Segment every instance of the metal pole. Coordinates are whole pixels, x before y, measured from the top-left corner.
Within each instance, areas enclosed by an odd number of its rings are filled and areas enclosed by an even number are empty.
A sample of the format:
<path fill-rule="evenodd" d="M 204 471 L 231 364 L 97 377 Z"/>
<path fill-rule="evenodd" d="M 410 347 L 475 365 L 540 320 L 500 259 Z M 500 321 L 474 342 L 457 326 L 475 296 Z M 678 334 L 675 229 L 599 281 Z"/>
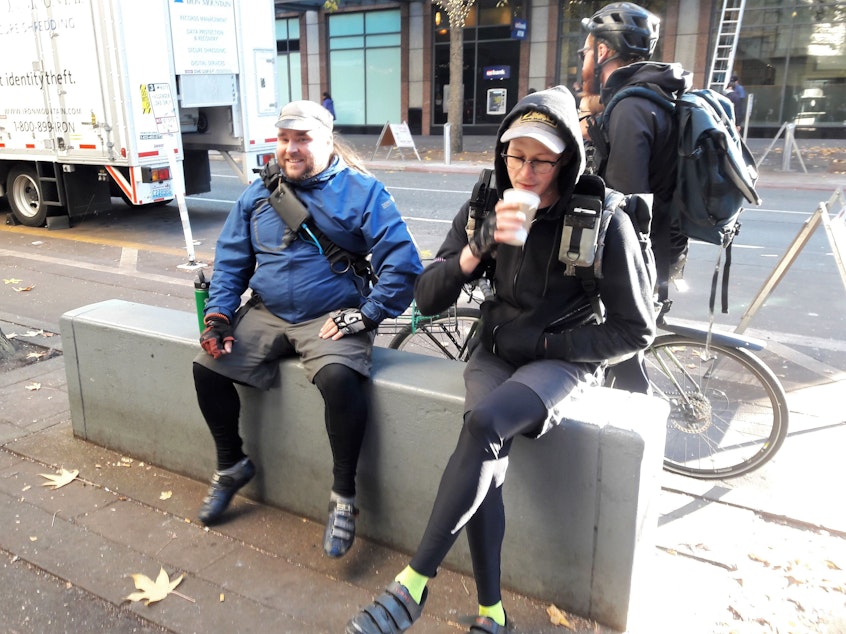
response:
<path fill-rule="evenodd" d="M 451 123 L 448 122 L 444 124 L 444 163 L 448 166 L 451 162 L 451 142 L 450 144 L 451 136 Z"/>
<path fill-rule="evenodd" d="M 782 160 L 782 171 L 791 171 L 790 165 L 794 142 L 795 123 L 787 123 L 786 128 L 784 142 L 784 148 Z"/>

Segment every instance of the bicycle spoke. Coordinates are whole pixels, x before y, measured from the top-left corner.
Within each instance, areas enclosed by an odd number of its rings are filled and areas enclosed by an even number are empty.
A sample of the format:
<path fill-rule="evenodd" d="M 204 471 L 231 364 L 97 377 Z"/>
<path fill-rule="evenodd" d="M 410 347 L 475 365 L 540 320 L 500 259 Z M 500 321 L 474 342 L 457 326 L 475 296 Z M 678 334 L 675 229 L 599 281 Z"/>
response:
<path fill-rule="evenodd" d="M 709 346 L 680 336 L 668 335 L 658 338 L 646 355 L 648 372 L 654 393 L 670 403 L 671 411 L 667 425 L 667 441 L 665 451 L 665 466 L 668 470 L 703 478 L 719 478 L 739 475 L 759 467 L 778 449 L 786 433 L 787 409 L 782 388 L 773 374 L 757 358 L 745 351 L 717 345 Z"/>

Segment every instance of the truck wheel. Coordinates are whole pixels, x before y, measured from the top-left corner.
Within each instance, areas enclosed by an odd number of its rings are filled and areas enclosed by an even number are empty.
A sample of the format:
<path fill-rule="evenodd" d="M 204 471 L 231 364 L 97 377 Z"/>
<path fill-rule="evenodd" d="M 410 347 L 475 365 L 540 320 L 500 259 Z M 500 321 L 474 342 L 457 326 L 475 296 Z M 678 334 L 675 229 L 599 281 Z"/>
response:
<path fill-rule="evenodd" d="M 45 224 L 48 213 L 48 209 L 43 200 L 40 182 L 34 169 L 26 166 L 11 169 L 8 176 L 7 185 L 7 195 L 12 211 L 19 222 L 25 226 L 40 227 Z"/>

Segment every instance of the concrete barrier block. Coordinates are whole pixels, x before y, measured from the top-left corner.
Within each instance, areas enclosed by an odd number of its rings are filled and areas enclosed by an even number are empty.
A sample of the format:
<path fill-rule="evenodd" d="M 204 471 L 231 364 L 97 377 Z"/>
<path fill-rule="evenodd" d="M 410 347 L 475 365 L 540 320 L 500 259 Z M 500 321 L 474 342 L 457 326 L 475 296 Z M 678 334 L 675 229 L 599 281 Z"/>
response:
<path fill-rule="evenodd" d="M 504 494 L 508 528 L 503 549 L 503 584 L 624 631 L 630 621 L 639 580 L 653 552 L 667 405 L 659 399 L 603 388 L 587 389 L 567 404 L 568 421 L 539 440 L 515 439 Z M 74 433 L 79 437 L 205 482 L 215 467 L 213 444 L 196 402 L 190 363 L 200 349 L 195 314 L 112 300 L 67 312 L 61 319 Z M 357 502 L 362 509 L 357 533 L 408 553 L 413 551 L 422 535 L 445 464 L 453 450 L 462 424 L 463 392 L 462 364 L 376 347 L 371 386 L 371 417 L 360 463 Z M 298 360 L 282 361 L 278 385 L 267 391 L 239 387 L 242 403 L 241 428 L 246 450 L 258 466 L 258 476 L 243 490 L 243 494 L 323 523 L 331 484 L 331 455 L 325 430 L 323 402 L 317 389 L 308 382 Z M 466 541 L 462 536 L 444 564 L 465 573 L 472 571 Z"/>

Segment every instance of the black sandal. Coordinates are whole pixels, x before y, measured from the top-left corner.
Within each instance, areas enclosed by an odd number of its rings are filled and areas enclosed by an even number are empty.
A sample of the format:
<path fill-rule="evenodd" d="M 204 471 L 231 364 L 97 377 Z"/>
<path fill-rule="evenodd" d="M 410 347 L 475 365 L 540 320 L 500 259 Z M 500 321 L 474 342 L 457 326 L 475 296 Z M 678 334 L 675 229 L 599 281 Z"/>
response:
<path fill-rule="evenodd" d="M 468 633 L 469 634 L 506 634 L 508 628 L 507 624 L 503 626 L 497 623 L 489 617 L 481 616 L 477 616 Z"/>
<path fill-rule="evenodd" d="M 395 580 L 386 589 L 375 601 L 366 607 L 357 615 L 347 623 L 345 634 L 399 634 L 407 630 L 420 616 L 428 595 L 428 589 L 424 589 L 420 604 L 414 601 L 407 588 Z"/>

